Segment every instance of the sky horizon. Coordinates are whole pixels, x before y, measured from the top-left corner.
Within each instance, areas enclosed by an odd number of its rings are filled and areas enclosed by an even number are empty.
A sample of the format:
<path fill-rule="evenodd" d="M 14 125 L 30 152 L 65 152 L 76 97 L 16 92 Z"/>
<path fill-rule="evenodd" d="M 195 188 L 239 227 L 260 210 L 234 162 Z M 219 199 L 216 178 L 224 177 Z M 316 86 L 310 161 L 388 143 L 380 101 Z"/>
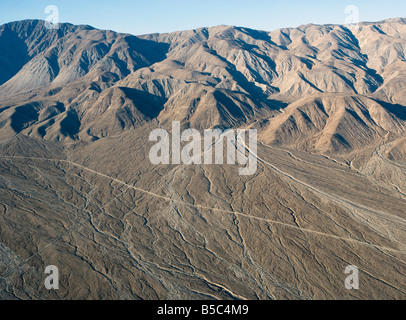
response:
<path fill-rule="evenodd" d="M 334 0 L 328 2 L 312 0 L 305 1 L 293 0 L 280 1 L 268 0 L 224 0 L 220 1 L 212 0 L 201 1 L 191 0 L 151 0 L 147 3 L 143 1 L 123 0 L 88 0 L 84 1 L 76 0 L 65 1 L 61 0 L 1 0 L 0 5 L 0 25 L 13 21 L 29 19 L 40 19 L 45 20 L 51 13 L 45 13 L 45 7 L 52 5 L 58 7 L 59 17 L 59 22 L 90 25 L 96 28 L 137 35 L 155 33 L 161 33 L 194 29 L 219 25 L 233 25 L 268 31 L 311 23 L 316 24 L 345 24 L 356 19 L 360 22 L 367 21 L 373 22 L 393 18 L 406 17 L 406 0 L 393 0 L 383 1 L 354 0 L 346 2 Z"/>

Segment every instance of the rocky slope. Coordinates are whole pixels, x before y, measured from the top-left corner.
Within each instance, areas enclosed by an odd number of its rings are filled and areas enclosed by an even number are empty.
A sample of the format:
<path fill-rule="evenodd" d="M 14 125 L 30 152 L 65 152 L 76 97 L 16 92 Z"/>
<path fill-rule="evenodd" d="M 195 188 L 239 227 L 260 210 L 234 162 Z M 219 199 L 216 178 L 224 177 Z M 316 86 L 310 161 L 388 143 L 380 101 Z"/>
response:
<path fill-rule="evenodd" d="M 1 132 L 22 131 L 49 139 L 99 138 L 118 133 L 155 118 L 163 122 L 170 120 L 183 120 L 185 124 L 197 128 L 220 127 L 235 127 L 258 122 L 262 123 L 264 141 L 297 146 L 325 152 L 349 152 L 361 144 L 375 143 L 387 134 L 397 136 L 404 132 L 405 110 L 403 106 L 405 87 L 403 77 L 405 66 L 406 23 L 402 18 L 375 23 L 364 23 L 350 29 L 344 26 L 328 25 L 322 26 L 310 25 L 268 32 L 236 27 L 223 26 L 166 34 L 156 34 L 137 37 L 98 30 L 91 27 L 62 24 L 59 30 L 47 30 L 42 21 L 23 21 L 0 26 L 0 39 L 2 75 L 0 90 L 3 107 Z M 38 105 L 25 115 L 27 122 L 17 126 L 10 123 L 11 114 L 22 112 L 19 104 L 34 101 Z M 338 123 L 348 106 L 349 115 L 362 115 L 346 122 L 343 130 L 352 131 L 350 141 L 342 137 Z M 57 112 L 47 117 L 39 115 L 45 111 L 40 106 L 59 104 Z M 76 121 L 75 129 L 67 132 L 61 124 Z M 375 115 L 368 115 L 371 123 L 363 123 L 362 114 L 366 110 Z M 351 104 L 363 104 L 361 111 L 351 111 Z M 353 96 L 365 95 L 361 102 L 351 102 Z M 329 112 L 320 111 L 320 105 L 329 104 Z M 325 114 L 316 120 L 311 116 L 321 112 Z M 287 114 L 296 108 L 298 116 Z M 305 118 L 302 126 L 297 116 Z M 365 134 L 364 126 L 372 130 Z M 294 127 L 297 132 L 284 129 Z M 329 128 L 324 128 L 328 118 Z M 310 104 L 306 97 L 315 101 Z"/>

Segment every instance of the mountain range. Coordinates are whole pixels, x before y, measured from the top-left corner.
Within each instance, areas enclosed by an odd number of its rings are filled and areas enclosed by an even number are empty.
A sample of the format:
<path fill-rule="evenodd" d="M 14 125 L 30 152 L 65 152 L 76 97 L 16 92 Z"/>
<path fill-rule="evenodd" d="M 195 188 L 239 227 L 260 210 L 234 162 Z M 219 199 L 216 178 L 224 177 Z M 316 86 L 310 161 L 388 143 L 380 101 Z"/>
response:
<path fill-rule="evenodd" d="M 120 133 L 157 118 L 159 122 L 181 120 L 188 126 L 200 129 L 217 126 L 230 128 L 245 125 L 253 125 L 258 128 L 264 141 L 319 152 L 349 152 L 362 146 L 378 143 L 387 137 L 400 138 L 405 130 L 406 110 L 402 104 L 406 98 L 405 72 L 406 24 L 405 19 L 393 19 L 374 24 L 366 23 L 350 27 L 334 25 L 307 25 L 296 28 L 267 32 L 238 27 L 221 26 L 174 33 L 145 35 L 140 37 L 95 29 L 89 26 L 75 26 L 63 23 L 58 30 L 48 30 L 42 21 L 25 21 L 7 24 L 0 27 L 0 66 L 3 71 L 0 80 L 0 94 L 2 101 L 1 132 L 25 132 L 50 140 L 99 138 Z M 23 123 L 20 116 L 22 103 L 26 104 Z M 66 130 L 66 124 L 72 124 L 71 129 Z"/>

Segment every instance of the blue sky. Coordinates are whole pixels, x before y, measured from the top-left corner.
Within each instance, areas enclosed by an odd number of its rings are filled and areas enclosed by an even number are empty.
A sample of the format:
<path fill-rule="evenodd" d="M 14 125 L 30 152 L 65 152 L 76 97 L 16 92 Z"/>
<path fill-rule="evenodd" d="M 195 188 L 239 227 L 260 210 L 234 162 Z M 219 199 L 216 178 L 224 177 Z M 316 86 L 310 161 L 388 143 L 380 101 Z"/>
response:
<path fill-rule="evenodd" d="M 311 1 L 289 0 L 208 0 L 201 1 L 193 0 L 51 0 L 0 0 L 0 24 L 23 19 L 44 19 L 48 16 L 44 12 L 47 5 L 55 5 L 59 8 L 60 21 L 76 24 L 88 24 L 100 29 L 110 29 L 115 31 L 131 33 L 136 35 L 148 33 L 193 29 L 200 27 L 208 27 L 222 24 L 241 26 L 270 31 L 284 27 L 293 27 L 309 23 L 323 24 L 328 23 L 344 24 L 346 20 L 345 7 L 352 4 L 359 8 L 359 17 L 361 21 L 375 21 L 397 17 L 406 17 L 406 0 L 400 0 L 345 0 Z"/>

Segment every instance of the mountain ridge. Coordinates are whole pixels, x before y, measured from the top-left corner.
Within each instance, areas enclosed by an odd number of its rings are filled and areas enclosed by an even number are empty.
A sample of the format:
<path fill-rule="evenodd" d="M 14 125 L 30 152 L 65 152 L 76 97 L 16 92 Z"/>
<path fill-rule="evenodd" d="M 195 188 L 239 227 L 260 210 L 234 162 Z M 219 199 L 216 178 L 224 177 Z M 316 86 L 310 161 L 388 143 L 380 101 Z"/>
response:
<path fill-rule="evenodd" d="M 309 97 L 326 95 L 325 101 L 352 101 L 350 97 L 358 95 L 367 97 L 368 104 L 386 120 L 403 112 L 406 95 L 406 22 L 402 17 L 374 23 L 366 22 L 350 28 L 340 25 L 304 25 L 297 28 L 285 28 L 269 32 L 226 25 L 170 33 L 135 36 L 97 29 L 86 25 L 61 24 L 59 29 L 47 31 L 42 20 L 30 20 L 15 22 L 0 26 L 0 48 L 9 47 L 11 43 L 22 48 L 20 57 L 14 58 L 13 53 L 3 49 L 0 55 L 0 66 L 10 65 L 11 60 L 17 60 L 4 75 L 0 87 L 4 110 L 0 115 L 0 133 L 8 134 L 26 131 L 46 139 L 97 139 L 114 135 L 155 119 L 162 123 L 175 120 L 182 121 L 183 125 L 200 129 L 217 126 L 224 128 L 250 126 L 259 122 L 260 136 L 264 141 L 319 152 L 347 153 L 357 149 L 364 134 L 365 124 L 359 116 L 349 123 L 356 132 L 348 142 L 336 131 L 320 139 L 320 133 L 325 129 L 307 130 L 308 125 L 316 127 L 310 122 L 297 127 L 297 119 L 290 117 L 284 120 L 286 106 L 297 105 L 299 114 L 310 120 L 317 109 L 301 106 L 296 102 Z M 18 104 L 29 105 L 33 100 L 41 104 L 64 105 L 65 111 L 51 119 L 40 121 L 41 117 L 28 115 L 22 127 L 9 124 L 11 111 L 21 114 L 21 108 Z M 79 127 L 70 133 L 61 129 L 61 121 L 69 122 L 73 113 Z M 396 139 L 404 132 L 404 120 L 401 116 L 399 126 L 388 133 Z M 385 129 L 374 130 L 368 143 L 376 143 L 382 139 Z M 284 130 L 276 133 L 282 121 L 288 128 L 298 127 L 300 132 L 292 136 Z M 340 100 L 343 93 L 348 99 Z M 376 126 L 375 120 L 368 125 Z M 54 132 L 47 136 L 47 130 Z M 381 109 L 377 105 L 389 107 Z"/>

